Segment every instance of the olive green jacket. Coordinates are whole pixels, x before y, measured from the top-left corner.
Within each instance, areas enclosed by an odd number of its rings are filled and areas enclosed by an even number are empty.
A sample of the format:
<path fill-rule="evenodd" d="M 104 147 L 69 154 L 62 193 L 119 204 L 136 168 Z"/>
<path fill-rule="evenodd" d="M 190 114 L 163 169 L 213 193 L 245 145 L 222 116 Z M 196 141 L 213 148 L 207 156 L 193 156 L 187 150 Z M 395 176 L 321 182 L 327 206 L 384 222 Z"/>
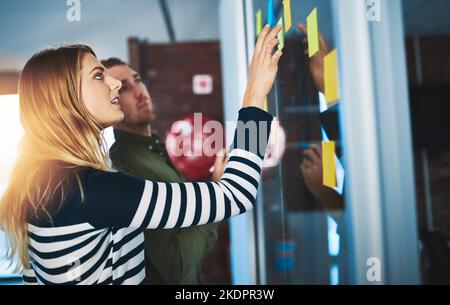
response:
<path fill-rule="evenodd" d="M 182 229 L 160 230 L 145 230 L 145 250 L 147 283 L 155 285 L 171 284 L 178 285 L 194 285 L 201 284 L 200 267 L 203 258 L 210 252 L 217 240 L 217 229 L 220 224 L 211 224 L 202 226 Z M 183 182 L 183 178 L 170 161 L 161 139 L 155 135 L 148 137 L 122 131 L 114 130 L 116 141 L 110 150 L 110 155 L 114 168 L 122 172 L 149 180 L 173 183 Z"/>

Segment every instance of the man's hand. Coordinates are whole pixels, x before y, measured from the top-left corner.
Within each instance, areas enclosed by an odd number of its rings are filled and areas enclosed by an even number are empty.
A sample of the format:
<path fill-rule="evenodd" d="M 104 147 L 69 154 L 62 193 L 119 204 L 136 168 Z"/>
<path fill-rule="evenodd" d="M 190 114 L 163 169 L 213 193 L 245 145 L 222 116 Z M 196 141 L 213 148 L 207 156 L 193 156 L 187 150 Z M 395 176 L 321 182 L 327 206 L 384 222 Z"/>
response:
<path fill-rule="evenodd" d="M 221 181 L 220 180 L 224 172 L 228 159 L 228 155 L 226 149 L 222 149 L 218 154 L 217 152 L 215 163 L 212 169 L 212 181 L 215 182 Z"/>
<path fill-rule="evenodd" d="M 322 206 L 326 210 L 334 210 L 343 208 L 343 198 L 334 190 L 323 185 L 322 153 L 321 147 L 313 146 L 313 147 L 305 151 L 303 161 L 300 166 L 306 185 L 315 198 Z"/>
<path fill-rule="evenodd" d="M 322 152 L 320 147 L 314 146 L 304 152 L 304 157 L 300 167 L 307 187 L 316 198 L 320 196 L 320 194 L 323 189 L 323 181 L 322 158 Z"/>
<path fill-rule="evenodd" d="M 324 67 L 323 60 L 325 56 L 329 53 L 328 47 L 322 35 L 319 32 L 319 52 L 311 58 L 309 58 L 308 41 L 307 37 L 303 41 L 306 49 L 305 53 L 309 60 L 309 66 L 312 77 L 317 90 L 324 92 Z M 306 36 L 307 34 L 307 28 L 304 24 L 298 23 L 297 28 L 302 31 Z"/>

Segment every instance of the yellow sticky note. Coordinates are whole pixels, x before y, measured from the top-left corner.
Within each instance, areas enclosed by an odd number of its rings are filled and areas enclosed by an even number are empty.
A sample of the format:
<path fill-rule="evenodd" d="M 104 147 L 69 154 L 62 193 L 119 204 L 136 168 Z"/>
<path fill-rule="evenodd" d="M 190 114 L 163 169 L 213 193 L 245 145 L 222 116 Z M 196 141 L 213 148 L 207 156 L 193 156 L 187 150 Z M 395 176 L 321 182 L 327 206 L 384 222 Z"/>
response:
<path fill-rule="evenodd" d="M 292 26 L 292 22 L 291 5 L 291 1 L 289 0 L 284 0 L 283 2 L 284 8 L 285 26 L 285 32 L 287 33 L 290 29 Z"/>
<path fill-rule="evenodd" d="M 318 21 L 318 17 L 317 8 L 314 8 L 314 9 L 307 18 L 308 43 L 309 55 L 309 57 L 313 57 L 315 54 L 319 52 L 319 38 Z"/>
<path fill-rule="evenodd" d="M 322 163 L 323 169 L 323 185 L 332 188 L 336 188 L 337 186 L 336 172 L 335 153 L 335 142 L 331 141 L 323 141 L 322 144 L 322 159 L 323 165 Z"/>
<path fill-rule="evenodd" d="M 338 56 L 338 51 L 335 49 L 324 57 L 324 86 L 325 96 L 327 103 L 332 103 L 336 102 L 340 99 L 339 84 Z"/>
<path fill-rule="evenodd" d="M 268 98 L 266 97 L 265 96 L 264 109 L 266 112 L 269 112 L 268 102 Z"/>
<path fill-rule="evenodd" d="M 279 42 L 278 48 L 280 51 L 284 48 L 285 40 L 285 35 L 283 27 L 282 27 L 279 33 L 278 32 L 277 38 Z M 281 17 L 278 23 L 278 25 L 284 26 L 283 25 L 283 18 Z"/>
<path fill-rule="evenodd" d="M 257 38 L 261 33 L 263 28 L 262 14 L 262 10 L 260 8 L 257 12 L 256 17 L 256 34 Z"/>

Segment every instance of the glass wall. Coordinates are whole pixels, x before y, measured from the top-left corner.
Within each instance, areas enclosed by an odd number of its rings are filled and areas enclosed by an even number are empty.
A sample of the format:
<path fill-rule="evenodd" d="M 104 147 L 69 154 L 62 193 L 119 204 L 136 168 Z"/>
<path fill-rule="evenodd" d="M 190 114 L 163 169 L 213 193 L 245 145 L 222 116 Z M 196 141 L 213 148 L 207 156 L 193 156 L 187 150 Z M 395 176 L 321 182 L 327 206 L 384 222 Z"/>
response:
<path fill-rule="evenodd" d="M 250 63 L 259 25 L 287 18 L 283 4 L 290 3 L 293 28 L 286 31 L 283 53 L 274 87 L 267 100 L 268 110 L 277 118 L 273 130 L 279 131 L 271 140 L 272 146 L 266 158 L 261 187 L 255 213 L 231 221 L 231 246 L 234 283 L 289 284 L 419 284 L 421 280 L 419 269 L 419 247 L 410 112 L 407 81 L 407 72 L 402 11 L 402 1 L 327 0 L 297 0 L 285 1 L 255 0 L 239 1 L 222 1 L 220 9 L 225 120 L 233 119 L 245 89 L 246 77 L 242 75 Z M 295 27 L 298 22 L 305 24 L 315 8 L 317 13 L 318 32 L 324 37 L 318 50 L 325 49 L 328 63 L 330 53 L 336 56 L 338 98 L 330 100 L 317 78 L 316 71 L 325 71 L 320 53 L 311 58 L 306 54 L 305 31 Z M 330 142 L 334 142 L 334 149 L 329 149 Z M 330 168 L 334 173 L 330 179 Z"/>
<path fill-rule="evenodd" d="M 307 17 L 316 7 L 319 30 L 328 51 L 335 49 L 333 18 L 330 1 L 291 1 L 292 27 L 285 33 L 284 54 L 279 65 L 279 72 L 273 89 L 268 98 L 268 109 L 277 119 L 271 144 L 271 148 L 265 161 L 262 186 L 262 204 L 256 208 L 262 210 L 257 217 L 257 226 L 260 231 L 260 251 L 264 252 L 265 262 L 260 265 L 262 281 L 268 284 L 341 284 L 346 282 L 345 246 L 346 242 L 345 225 L 343 221 L 344 201 L 343 185 L 345 173 L 340 159 L 343 153 L 339 120 L 339 101 L 328 103 L 313 77 L 310 68 L 314 69 L 323 59 L 322 51 L 313 58 L 309 59 L 308 45 L 304 40 L 307 36 L 295 26 L 298 21 L 306 25 Z M 335 189 L 323 185 L 322 150 L 322 141 L 334 141 L 336 148 L 336 157 L 333 153 L 336 164 L 337 183 Z M 270 8 L 265 0 L 254 0 L 253 5 L 254 12 L 261 10 L 263 24 L 267 23 Z M 273 12 L 276 20 L 283 18 L 286 26 L 286 17 L 282 1 L 274 1 Z"/>

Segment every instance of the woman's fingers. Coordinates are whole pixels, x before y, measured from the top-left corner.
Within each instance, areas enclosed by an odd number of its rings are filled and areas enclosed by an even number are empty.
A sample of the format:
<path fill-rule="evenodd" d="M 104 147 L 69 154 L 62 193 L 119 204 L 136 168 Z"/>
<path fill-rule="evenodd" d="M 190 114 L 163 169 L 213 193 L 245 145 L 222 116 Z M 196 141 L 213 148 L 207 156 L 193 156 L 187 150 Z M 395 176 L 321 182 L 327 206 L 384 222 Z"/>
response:
<path fill-rule="evenodd" d="M 258 39 L 254 54 L 250 65 L 248 81 L 243 103 L 244 107 L 254 106 L 263 109 L 264 105 L 264 98 L 270 91 L 273 85 L 276 75 L 278 69 L 277 65 L 282 53 L 278 52 L 273 53 L 274 48 L 279 42 L 277 38 L 278 33 L 282 30 L 282 26 L 278 25 L 270 31 L 270 27 L 266 26 Z"/>
<path fill-rule="evenodd" d="M 271 32 L 270 31 L 269 38 L 274 39 L 276 38 L 278 34 L 281 30 L 282 29 L 282 25 L 279 25 L 275 26 Z"/>
<path fill-rule="evenodd" d="M 263 49 L 264 43 L 268 34 L 269 34 L 270 30 L 270 25 L 266 25 L 263 29 L 258 38 L 255 48 L 255 55 L 259 55 L 260 54 L 262 49 Z"/>
<path fill-rule="evenodd" d="M 278 65 L 278 63 L 283 53 L 281 52 L 283 51 L 277 50 L 272 57 L 271 62 L 272 64 L 277 65 Z"/>
<path fill-rule="evenodd" d="M 279 33 L 283 26 L 279 25 L 275 26 L 270 32 L 270 25 L 266 25 L 263 30 L 258 39 L 255 49 L 254 58 L 260 58 L 260 54 L 263 52 L 267 55 L 273 56 L 272 55 L 273 49 L 279 42 L 277 38 L 278 33 Z"/>
<path fill-rule="evenodd" d="M 261 55 L 263 51 L 266 55 L 272 55 L 273 49 L 278 43 L 277 36 L 282 27 L 281 25 L 278 25 L 271 30 L 270 29 L 270 25 L 266 25 L 263 30 L 258 39 L 255 49 L 254 55 L 254 59 L 257 61 L 261 59 Z M 262 57 L 265 58 L 265 56 Z"/>
<path fill-rule="evenodd" d="M 279 44 L 279 40 L 277 39 L 278 33 L 282 30 L 282 26 L 281 25 L 277 25 L 271 32 L 268 36 L 265 43 L 266 44 L 265 49 L 266 55 L 268 55 L 264 58 L 268 59 L 272 63 L 278 63 L 279 58 L 282 54 L 273 53 L 274 48 Z"/>
<path fill-rule="evenodd" d="M 266 50 L 267 51 L 272 45 L 272 49 L 273 51 L 273 47 L 278 43 L 277 36 L 280 31 L 282 28 L 282 26 L 280 25 L 275 26 L 272 30 L 267 36 L 264 42 L 264 50 Z M 271 53 L 267 55 L 272 55 L 272 53 Z M 275 40 L 277 42 L 274 44 Z"/>
<path fill-rule="evenodd" d="M 270 41 L 266 47 L 266 54 L 269 55 L 273 55 L 273 50 L 275 46 L 279 44 L 279 43 L 278 39 L 272 39 L 274 40 Z"/>

